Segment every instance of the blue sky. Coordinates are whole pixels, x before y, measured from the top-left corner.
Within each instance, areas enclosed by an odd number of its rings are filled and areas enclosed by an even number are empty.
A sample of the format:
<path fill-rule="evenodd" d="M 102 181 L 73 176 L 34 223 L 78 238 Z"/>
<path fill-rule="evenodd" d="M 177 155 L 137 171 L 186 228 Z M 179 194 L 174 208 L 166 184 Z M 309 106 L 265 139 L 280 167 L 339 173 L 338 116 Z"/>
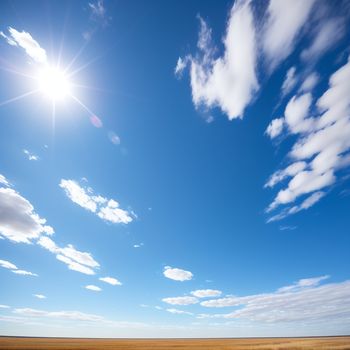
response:
<path fill-rule="evenodd" d="M 0 252 L 0 334 L 7 335 L 120 337 L 294 336 L 350 334 L 349 217 L 350 114 L 349 3 L 339 1 L 336 7 L 332 1 L 172 1 L 99 1 L 2 1 L 0 7 Z"/>

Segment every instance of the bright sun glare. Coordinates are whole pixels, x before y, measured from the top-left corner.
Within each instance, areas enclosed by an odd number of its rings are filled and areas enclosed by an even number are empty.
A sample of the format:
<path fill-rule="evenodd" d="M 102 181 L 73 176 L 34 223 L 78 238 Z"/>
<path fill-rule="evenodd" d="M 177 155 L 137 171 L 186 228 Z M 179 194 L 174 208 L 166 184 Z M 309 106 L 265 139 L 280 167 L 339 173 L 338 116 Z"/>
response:
<path fill-rule="evenodd" d="M 61 100 L 69 95 L 70 95 L 71 86 L 70 82 L 68 78 L 64 72 L 54 67 L 47 67 L 40 72 L 39 77 L 39 88 L 41 92 L 49 98 L 54 101 Z"/>

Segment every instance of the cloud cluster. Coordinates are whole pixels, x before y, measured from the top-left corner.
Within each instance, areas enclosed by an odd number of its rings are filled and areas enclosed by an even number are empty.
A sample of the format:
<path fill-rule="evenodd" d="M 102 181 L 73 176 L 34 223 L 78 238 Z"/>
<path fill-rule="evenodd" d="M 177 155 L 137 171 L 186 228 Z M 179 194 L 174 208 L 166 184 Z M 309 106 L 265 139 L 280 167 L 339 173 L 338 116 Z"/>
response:
<path fill-rule="evenodd" d="M 253 321 L 273 323 L 294 322 L 313 322 L 324 321 L 331 322 L 335 320 L 338 322 L 348 321 L 350 316 L 350 281 L 320 285 L 321 281 L 325 280 L 329 276 L 323 276 L 314 278 L 300 280 L 291 286 L 283 287 L 272 293 L 254 295 L 239 297 L 229 297 L 201 302 L 201 306 L 218 308 L 223 307 L 237 307 L 233 312 L 222 314 L 206 315 L 206 317 L 233 319 L 245 319 Z"/>
<path fill-rule="evenodd" d="M 196 54 L 179 57 L 175 69 L 175 76 L 181 77 L 185 68 L 189 67 L 193 103 L 197 108 L 202 106 L 206 108 L 219 107 L 227 116 L 230 120 L 236 118 L 242 118 L 247 107 L 255 98 L 260 87 L 257 66 L 261 66 L 262 72 L 267 69 L 267 75 L 271 74 L 294 50 L 302 33 L 303 29 L 311 15 L 316 0 L 286 0 L 282 2 L 278 0 L 271 0 L 261 18 L 255 20 L 255 15 L 258 5 L 248 0 L 239 0 L 234 2 L 233 6 L 230 12 L 225 36 L 223 40 L 224 50 L 221 56 L 217 54 L 218 50 L 212 41 L 211 30 L 205 21 L 199 16 L 200 28 Z M 282 95 L 288 94 L 297 83 L 296 67 L 291 67 L 287 73 L 282 89 Z M 321 45 L 316 42 L 325 43 L 329 29 L 325 35 L 325 30 L 316 31 L 313 43 L 307 52 L 321 52 Z M 335 18 L 329 28 L 340 21 Z M 306 60 L 311 54 L 304 53 Z M 314 50 L 313 46 L 320 49 Z"/>
<path fill-rule="evenodd" d="M 169 266 L 165 266 L 164 268 L 163 275 L 168 278 L 173 280 L 180 281 L 185 281 L 190 280 L 194 277 L 193 276 L 192 272 L 177 268 L 173 268 Z"/>
<path fill-rule="evenodd" d="M 118 202 L 113 199 L 109 199 L 98 195 L 97 196 L 93 194 L 93 190 L 90 188 L 85 188 L 79 185 L 76 181 L 72 180 L 68 180 L 62 179 L 59 186 L 64 189 L 65 193 L 70 200 L 87 210 L 92 212 L 102 219 L 109 222 L 114 223 L 121 223 L 126 224 L 130 223 L 133 219 L 132 214 L 126 210 L 120 208 Z"/>
<path fill-rule="evenodd" d="M 0 260 L 0 266 L 7 269 L 11 270 L 14 273 L 19 275 L 34 276 L 39 276 L 35 273 L 32 273 L 32 272 L 20 269 L 14 264 L 8 261 L 4 260 Z"/>
<path fill-rule="evenodd" d="M 33 39 L 30 33 L 23 31 L 21 32 L 11 27 L 8 28 L 9 36 L 2 32 L 0 32 L 0 36 L 6 39 L 7 43 L 12 46 L 18 46 L 24 49 L 27 55 L 37 63 L 44 63 L 47 61 L 47 57 L 46 52 L 39 44 L 35 39 Z"/>
<path fill-rule="evenodd" d="M 98 262 L 93 258 L 91 254 L 86 252 L 82 252 L 74 248 L 74 246 L 70 244 L 63 248 L 58 247 L 54 241 L 47 236 L 43 236 L 38 240 L 38 244 L 52 253 L 55 254 L 57 259 L 67 265 L 69 269 L 89 275 L 94 275 L 96 269 L 100 266 Z"/>
<path fill-rule="evenodd" d="M 265 132 L 273 139 L 283 132 L 287 134 L 296 136 L 296 141 L 289 154 L 290 165 L 275 172 L 264 186 L 271 188 L 288 179 L 287 186 L 279 191 L 267 211 L 271 211 L 282 205 L 289 205 L 303 197 L 302 201 L 291 207 L 284 208 L 281 212 L 271 217 L 269 221 L 279 220 L 289 215 L 309 208 L 320 200 L 325 194 L 324 190 L 337 181 L 336 173 L 350 165 L 350 98 L 348 92 L 350 88 L 350 60 L 332 75 L 329 81 L 329 87 L 319 99 L 313 104 L 313 99 L 310 92 L 293 96 L 286 106 L 283 118 L 273 120 Z M 275 123 L 283 125 L 280 129 Z"/>

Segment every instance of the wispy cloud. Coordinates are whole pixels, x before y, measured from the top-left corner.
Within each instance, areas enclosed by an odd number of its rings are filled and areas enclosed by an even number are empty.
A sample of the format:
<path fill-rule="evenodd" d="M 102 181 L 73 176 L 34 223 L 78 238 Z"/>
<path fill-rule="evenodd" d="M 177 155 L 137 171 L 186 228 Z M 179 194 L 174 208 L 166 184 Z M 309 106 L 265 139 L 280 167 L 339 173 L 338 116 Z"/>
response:
<path fill-rule="evenodd" d="M 294 48 L 297 40 L 298 35 L 308 18 L 316 0 L 285 0 L 282 2 L 278 0 L 270 0 L 267 12 L 267 20 L 265 20 L 262 40 L 264 53 L 269 63 L 270 69 L 271 70 L 275 69 L 278 64 L 291 54 Z"/>
<path fill-rule="evenodd" d="M 33 296 L 39 299 L 46 299 L 47 297 L 45 295 L 41 294 L 33 294 Z"/>
<path fill-rule="evenodd" d="M 94 285 L 88 285 L 84 287 L 87 289 L 92 291 L 99 292 L 103 290 L 99 287 Z"/>
<path fill-rule="evenodd" d="M 220 290 L 206 289 L 202 290 L 199 290 L 191 291 L 191 294 L 196 297 L 201 298 L 213 297 L 217 297 L 221 295 L 222 293 Z"/>
<path fill-rule="evenodd" d="M 165 266 L 167 267 L 164 267 L 163 275 L 168 278 L 173 280 L 180 281 L 185 281 L 190 280 L 194 277 L 193 276 L 192 272 L 177 268 L 173 268 L 169 266 Z"/>
<path fill-rule="evenodd" d="M 118 279 L 111 277 L 102 277 L 98 279 L 104 282 L 115 286 L 116 285 L 122 285 L 122 284 Z"/>
<path fill-rule="evenodd" d="M 324 321 L 331 322 L 335 321 L 341 323 L 349 319 L 350 313 L 350 281 L 320 285 L 320 283 L 330 276 L 321 276 L 321 277 L 302 279 L 290 286 L 283 287 L 272 293 L 259 294 L 240 297 L 229 297 L 201 302 L 201 306 L 218 308 L 223 307 L 237 307 L 233 312 L 222 314 L 206 315 L 205 317 L 213 318 L 240 319 L 245 319 L 253 321 L 272 323 L 297 322 L 313 322 Z"/>
<path fill-rule="evenodd" d="M 169 304 L 174 305 L 189 305 L 198 303 L 198 299 L 196 297 L 190 296 L 182 296 L 180 297 L 171 297 L 163 298 L 162 301 Z"/>
<path fill-rule="evenodd" d="M 0 260 L 0 266 L 7 269 L 11 270 L 14 273 L 20 275 L 35 276 L 39 276 L 35 273 L 32 273 L 32 272 L 20 269 L 14 264 L 8 261 L 4 260 Z"/>
<path fill-rule="evenodd" d="M 9 35 L 5 35 L 2 31 L 0 35 L 1 36 L 6 39 L 7 43 L 13 46 L 18 46 L 24 49 L 27 55 L 33 60 L 38 63 L 44 63 L 47 61 L 47 57 L 46 52 L 40 45 L 31 35 L 30 33 L 23 31 L 21 32 L 11 27 L 8 27 Z"/>
<path fill-rule="evenodd" d="M 25 150 L 24 148 L 23 153 L 27 156 L 28 160 L 33 161 L 38 161 L 39 159 L 39 157 L 26 149 Z"/>
<path fill-rule="evenodd" d="M 39 239 L 37 243 L 44 248 L 56 255 L 56 258 L 67 265 L 69 269 L 85 274 L 90 275 L 94 275 L 96 270 L 100 265 L 93 257 L 90 253 L 78 251 L 73 245 L 69 244 L 63 248 L 58 247 L 54 241 L 48 237 L 44 236 Z"/>
<path fill-rule="evenodd" d="M 4 175 L 0 174 L 0 184 L 5 186 L 9 186 L 10 184 L 8 180 L 6 179 Z"/>
<path fill-rule="evenodd" d="M 169 308 L 165 310 L 168 312 L 174 314 L 178 314 L 193 315 L 193 313 L 187 311 L 181 310 L 174 308 Z"/>
<path fill-rule="evenodd" d="M 109 199 L 98 195 L 94 195 L 91 187 L 87 188 L 80 186 L 76 181 L 72 180 L 68 180 L 62 179 L 60 183 L 60 187 L 64 189 L 66 195 L 70 199 L 75 203 L 87 210 L 88 210 L 94 213 L 99 217 L 104 220 L 113 223 L 120 223 L 127 224 L 133 221 L 132 213 L 120 208 L 118 202 L 113 199 Z"/>

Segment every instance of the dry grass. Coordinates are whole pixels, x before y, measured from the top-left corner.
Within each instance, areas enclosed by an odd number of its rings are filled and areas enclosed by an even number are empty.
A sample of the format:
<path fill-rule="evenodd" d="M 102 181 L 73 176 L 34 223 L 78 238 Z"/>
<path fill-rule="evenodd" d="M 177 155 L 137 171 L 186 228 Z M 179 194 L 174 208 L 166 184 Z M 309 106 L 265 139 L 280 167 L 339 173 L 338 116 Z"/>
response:
<path fill-rule="evenodd" d="M 308 338 L 277 338 L 233 339 L 84 339 L 62 338 L 32 338 L 10 337 L 0 337 L 0 349 L 33 350 L 110 350 L 188 350 L 285 350 L 350 350 L 350 337 L 330 337 Z"/>

